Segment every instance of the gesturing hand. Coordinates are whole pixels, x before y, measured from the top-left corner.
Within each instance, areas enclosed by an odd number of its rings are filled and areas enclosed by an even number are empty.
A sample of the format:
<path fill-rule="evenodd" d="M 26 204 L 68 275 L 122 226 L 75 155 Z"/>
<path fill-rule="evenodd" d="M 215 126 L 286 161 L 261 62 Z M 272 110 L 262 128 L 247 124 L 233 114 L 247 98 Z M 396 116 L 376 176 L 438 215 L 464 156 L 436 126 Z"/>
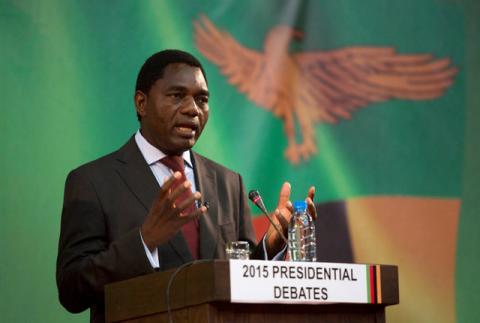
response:
<path fill-rule="evenodd" d="M 289 223 L 293 212 L 293 206 L 290 200 L 291 188 L 290 183 L 286 182 L 282 186 L 280 192 L 277 207 L 274 213 L 273 219 L 277 227 L 287 236 Z M 267 250 L 270 256 L 274 255 L 280 251 L 285 245 L 284 241 L 272 225 L 270 225 L 267 234 Z M 308 191 L 306 199 L 308 210 L 314 221 L 317 217 L 315 206 L 313 201 L 315 193 L 315 189 L 312 185 Z"/>
<path fill-rule="evenodd" d="M 191 188 L 191 182 L 185 181 L 175 188 L 175 181 L 180 181 L 182 176 L 180 172 L 175 172 L 171 177 L 166 180 L 162 186 L 158 195 L 150 209 L 140 230 L 143 239 L 148 248 L 152 251 L 159 245 L 165 243 L 173 237 L 181 228 L 184 224 L 195 219 L 206 212 L 207 208 L 202 206 L 189 213 L 182 212 L 190 207 L 195 201 L 200 200 L 201 196 L 201 192 L 196 192 L 177 205 L 176 201 L 179 196 Z"/>

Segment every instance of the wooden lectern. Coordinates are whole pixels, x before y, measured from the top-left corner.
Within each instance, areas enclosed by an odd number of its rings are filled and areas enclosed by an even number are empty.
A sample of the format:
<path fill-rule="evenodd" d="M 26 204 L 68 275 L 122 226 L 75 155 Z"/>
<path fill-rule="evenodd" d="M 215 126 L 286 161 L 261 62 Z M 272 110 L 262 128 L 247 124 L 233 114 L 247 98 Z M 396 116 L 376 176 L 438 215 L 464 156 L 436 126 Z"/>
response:
<path fill-rule="evenodd" d="M 290 322 L 294 323 L 307 322 L 385 322 L 385 306 L 399 303 L 398 284 L 398 270 L 396 266 L 384 265 L 376 266 L 379 273 L 374 283 L 377 294 L 375 298 L 375 304 L 347 304 L 343 303 L 310 305 L 286 304 L 243 304 L 230 302 L 230 288 L 229 265 L 228 261 L 210 260 L 197 263 L 179 270 L 171 282 L 169 301 L 173 322 L 206 322 L 210 323 L 237 322 L 273 322 L 277 323 Z M 172 270 L 143 276 L 107 285 L 105 289 L 106 322 L 168 322 L 169 318 L 166 293 L 168 284 L 176 270 Z"/>

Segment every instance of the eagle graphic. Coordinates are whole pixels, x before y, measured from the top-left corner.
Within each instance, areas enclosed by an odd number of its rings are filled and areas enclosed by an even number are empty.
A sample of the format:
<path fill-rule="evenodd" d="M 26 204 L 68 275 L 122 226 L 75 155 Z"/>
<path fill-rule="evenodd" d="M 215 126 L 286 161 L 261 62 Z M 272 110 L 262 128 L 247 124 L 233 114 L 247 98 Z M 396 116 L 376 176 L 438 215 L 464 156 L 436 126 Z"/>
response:
<path fill-rule="evenodd" d="M 449 58 L 434 59 L 431 54 L 398 54 L 393 47 L 350 47 L 327 51 L 289 53 L 289 45 L 292 39 L 301 40 L 303 33 L 291 27 L 282 25 L 272 28 L 264 39 L 264 52 L 245 47 L 226 31 L 218 28 L 206 17 L 202 15 L 194 22 L 195 42 L 198 49 L 206 58 L 218 66 L 230 83 L 257 105 L 271 111 L 276 116 L 283 120 L 284 128 L 288 141 L 284 156 L 293 164 L 298 164 L 302 159 L 306 161 L 317 152 L 314 129 L 314 123 L 319 122 L 336 123 L 341 119 L 350 119 L 354 111 L 371 103 L 385 101 L 390 99 L 431 100 L 440 97 L 452 84 L 458 69 L 452 66 Z M 296 142 L 296 123 L 303 142 Z"/>

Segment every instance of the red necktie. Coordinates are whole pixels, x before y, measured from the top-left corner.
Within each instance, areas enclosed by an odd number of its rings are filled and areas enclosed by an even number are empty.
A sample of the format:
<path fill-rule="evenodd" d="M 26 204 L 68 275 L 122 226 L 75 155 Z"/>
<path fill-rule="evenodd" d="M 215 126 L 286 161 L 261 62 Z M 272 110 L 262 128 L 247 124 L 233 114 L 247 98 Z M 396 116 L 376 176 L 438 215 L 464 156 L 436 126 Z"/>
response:
<path fill-rule="evenodd" d="M 198 220 L 194 218 L 194 220 L 187 222 L 182 228 L 183 235 L 186 240 L 191 253 L 194 259 L 198 259 L 199 255 L 198 226 Z M 172 190 L 182 184 L 187 180 L 184 169 L 185 167 L 183 158 L 180 156 L 166 156 L 159 161 L 162 163 L 173 171 L 177 171 L 181 173 L 181 177 L 180 181 L 175 181 L 172 186 Z M 190 188 L 182 194 L 177 198 L 176 203 L 178 205 L 189 197 L 193 194 Z M 193 203 L 185 209 L 182 213 L 188 214 L 196 210 L 195 203 Z"/>

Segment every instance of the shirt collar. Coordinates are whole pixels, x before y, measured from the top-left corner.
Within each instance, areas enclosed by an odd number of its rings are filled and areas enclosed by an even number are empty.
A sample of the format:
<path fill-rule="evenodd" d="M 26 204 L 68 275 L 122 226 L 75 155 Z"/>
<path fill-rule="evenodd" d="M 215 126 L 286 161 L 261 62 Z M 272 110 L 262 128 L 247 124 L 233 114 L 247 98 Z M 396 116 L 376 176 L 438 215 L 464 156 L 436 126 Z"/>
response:
<path fill-rule="evenodd" d="M 157 148 L 148 142 L 143 136 L 139 129 L 135 135 L 135 139 L 136 143 L 144 158 L 149 166 L 154 164 L 163 158 L 167 155 Z M 185 166 L 193 169 L 191 161 L 191 155 L 189 149 L 188 151 L 183 152 L 182 156 L 185 162 Z"/>

